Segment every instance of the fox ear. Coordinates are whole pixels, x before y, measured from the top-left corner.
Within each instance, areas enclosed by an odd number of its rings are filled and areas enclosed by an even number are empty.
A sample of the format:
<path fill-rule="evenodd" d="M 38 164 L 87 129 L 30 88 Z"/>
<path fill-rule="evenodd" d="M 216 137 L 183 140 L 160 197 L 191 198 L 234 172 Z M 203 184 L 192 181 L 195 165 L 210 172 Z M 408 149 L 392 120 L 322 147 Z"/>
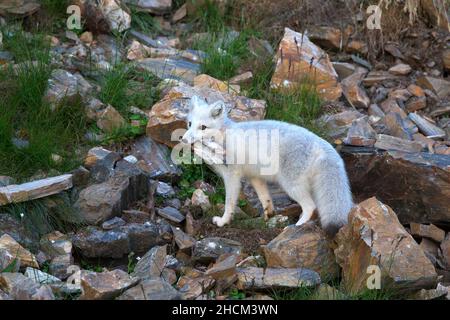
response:
<path fill-rule="evenodd" d="M 211 116 L 214 118 L 216 118 L 220 116 L 224 113 L 225 106 L 223 101 L 218 101 L 211 105 Z"/>
<path fill-rule="evenodd" d="M 191 97 L 190 102 L 190 110 L 192 110 L 197 106 L 199 105 L 199 101 L 200 101 L 199 97 L 195 95 L 196 96 Z"/>

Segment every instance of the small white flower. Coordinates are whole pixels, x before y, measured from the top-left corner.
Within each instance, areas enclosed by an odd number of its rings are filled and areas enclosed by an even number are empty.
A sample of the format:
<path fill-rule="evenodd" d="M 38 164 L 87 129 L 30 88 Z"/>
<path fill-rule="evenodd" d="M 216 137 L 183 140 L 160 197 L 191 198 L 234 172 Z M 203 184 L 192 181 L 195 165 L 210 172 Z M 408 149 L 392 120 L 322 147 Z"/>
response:
<path fill-rule="evenodd" d="M 139 261 L 141 260 L 141 257 L 137 257 L 136 260 Z"/>
<path fill-rule="evenodd" d="M 24 217 L 24 213 L 20 213 L 20 217 L 23 218 Z"/>

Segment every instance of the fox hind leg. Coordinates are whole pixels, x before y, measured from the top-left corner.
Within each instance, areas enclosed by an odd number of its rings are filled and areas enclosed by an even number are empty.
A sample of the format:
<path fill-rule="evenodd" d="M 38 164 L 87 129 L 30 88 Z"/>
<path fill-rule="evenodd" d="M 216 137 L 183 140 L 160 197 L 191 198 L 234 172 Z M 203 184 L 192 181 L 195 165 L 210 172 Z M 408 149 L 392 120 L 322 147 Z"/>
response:
<path fill-rule="evenodd" d="M 290 187 L 283 186 L 283 188 L 288 195 L 302 207 L 302 214 L 299 220 L 296 224 L 296 226 L 302 225 L 308 222 L 312 217 L 316 208 L 315 204 L 310 191 L 306 186 L 308 185 L 304 183 L 297 183 L 295 187 L 289 186 Z"/>
<path fill-rule="evenodd" d="M 264 212 L 264 218 L 266 222 L 270 217 L 274 215 L 274 207 L 273 203 L 267 184 L 264 180 L 257 178 L 252 178 L 250 181 L 257 194 L 258 197 L 262 205 Z"/>

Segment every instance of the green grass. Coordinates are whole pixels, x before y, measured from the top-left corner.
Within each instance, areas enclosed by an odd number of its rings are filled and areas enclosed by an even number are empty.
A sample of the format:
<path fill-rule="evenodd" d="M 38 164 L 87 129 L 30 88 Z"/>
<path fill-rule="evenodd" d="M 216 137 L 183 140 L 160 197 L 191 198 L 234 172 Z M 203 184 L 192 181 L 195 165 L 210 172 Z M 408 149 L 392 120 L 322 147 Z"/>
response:
<path fill-rule="evenodd" d="M 231 41 L 227 41 L 228 30 L 225 28 L 218 32 L 210 33 L 208 37 L 194 44 L 194 48 L 205 52 L 206 56 L 201 65 L 201 72 L 221 80 L 227 80 L 236 75 L 239 68 L 249 56 L 248 44 L 247 43 L 253 32 L 249 31 L 240 32 L 239 36 L 235 39 Z"/>
<path fill-rule="evenodd" d="M 217 32 L 223 30 L 225 23 L 225 15 L 220 12 L 220 10 L 215 2 L 210 0 L 205 0 L 203 4 L 199 6 L 195 13 L 192 16 L 191 20 L 196 26 L 199 31 L 213 32 Z"/>
<path fill-rule="evenodd" d="M 66 12 L 69 5 L 69 1 L 67 0 L 41 0 L 42 8 L 46 10 L 49 13 L 53 15 L 66 15 Z"/>
<path fill-rule="evenodd" d="M 72 202 L 68 193 L 63 193 L 61 194 L 45 198 L 21 203 L 7 205 L 0 208 L 0 213 L 4 213 L 9 214 L 18 220 L 22 222 L 25 228 L 35 234 L 41 236 L 56 230 L 66 233 L 74 230 L 81 225 L 81 218 L 71 205 Z"/>
<path fill-rule="evenodd" d="M 41 170 L 48 172 L 53 169 L 62 172 L 72 169 L 80 163 L 75 155 L 75 148 L 82 143 L 86 122 L 84 106 L 79 98 L 72 101 L 63 101 L 53 112 L 50 106 L 43 98 L 46 91 L 52 68 L 50 64 L 49 44 L 41 34 L 31 36 L 20 31 L 15 31 L 4 38 L 5 48 L 13 54 L 19 65 L 15 70 L 9 68 L 0 72 L 0 89 L 5 93 L 0 103 L 0 172 L 5 175 L 12 175 L 20 181 Z M 11 142 L 14 137 L 28 141 L 30 146 L 23 148 L 18 148 Z M 52 161 L 52 154 L 57 154 L 63 157 L 62 163 Z"/>
<path fill-rule="evenodd" d="M 101 91 L 99 95 L 100 100 L 106 104 L 110 104 L 125 117 L 128 117 L 129 113 L 129 107 L 133 106 L 144 109 L 148 109 L 159 100 L 159 93 L 156 87 L 159 81 L 154 75 L 148 72 L 138 71 L 135 67 L 122 64 L 114 66 L 114 67 L 103 75 L 103 80 L 101 84 Z"/>
<path fill-rule="evenodd" d="M 132 18 L 131 23 L 131 27 L 136 30 L 144 33 L 148 35 L 156 36 L 165 33 L 160 24 L 150 13 L 146 12 L 138 11 L 134 6 L 130 5 L 131 14 Z"/>

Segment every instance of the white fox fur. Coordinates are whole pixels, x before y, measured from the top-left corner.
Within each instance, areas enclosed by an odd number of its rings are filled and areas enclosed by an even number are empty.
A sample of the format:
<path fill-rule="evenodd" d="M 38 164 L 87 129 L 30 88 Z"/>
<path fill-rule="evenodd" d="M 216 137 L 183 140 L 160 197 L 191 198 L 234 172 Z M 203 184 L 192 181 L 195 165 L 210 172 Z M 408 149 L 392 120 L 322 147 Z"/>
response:
<path fill-rule="evenodd" d="M 191 101 L 191 109 L 188 115 L 188 130 L 183 137 L 182 142 L 190 144 L 201 141 L 205 128 L 226 131 L 226 139 L 233 138 L 232 135 L 249 129 L 279 130 L 279 169 L 272 175 L 260 175 L 261 164 L 215 164 L 211 165 L 214 171 L 223 178 L 226 191 L 225 211 L 223 217 L 214 217 L 213 221 L 217 226 L 221 227 L 231 222 L 240 191 L 242 178 L 248 178 L 255 190 L 264 209 L 264 215 L 266 219 L 273 214 L 274 207 L 266 182 L 277 182 L 291 198 L 301 205 L 303 213 L 296 225 L 301 225 L 309 221 L 316 209 L 318 213 L 322 227 L 328 234 L 333 235 L 348 221 L 348 215 L 353 205 L 352 196 L 343 160 L 332 146 L 326 141 L 304 128 L 283 122 L 267 120 L 263 121 L 233 122 L 228 118 L 224 103 L 220 101 L 210 105 L 201 98 L 193 97 Z M 234 148 L 227 145 L 226 151 L 227 155 L 237 152 Z M 245 152 L 248 156 L 254 151 L 251 145 L 247 145 Z M 227 129 L 242 129 L 235 132 Z"/>

